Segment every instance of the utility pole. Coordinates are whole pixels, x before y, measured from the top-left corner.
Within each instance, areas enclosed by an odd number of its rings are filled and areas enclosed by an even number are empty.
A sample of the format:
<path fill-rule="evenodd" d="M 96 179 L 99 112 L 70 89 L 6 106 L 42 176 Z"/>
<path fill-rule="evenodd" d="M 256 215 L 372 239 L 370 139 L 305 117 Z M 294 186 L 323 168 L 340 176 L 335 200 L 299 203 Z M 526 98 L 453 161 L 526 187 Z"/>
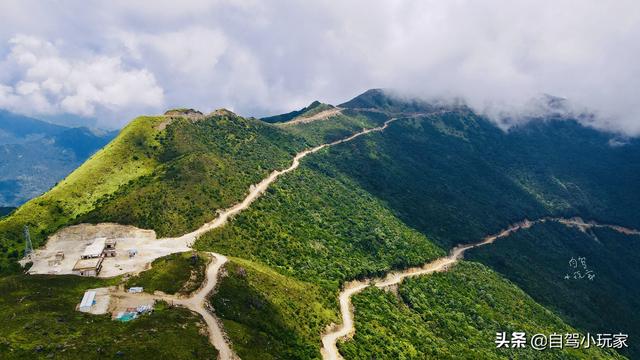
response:
<path fill-rule="evenodd" d="M 31 260 L 31 258 L 34 252 L 31 240 L 30 235 L 29 229 L 27 225 L 24 226 L 25 247 L 25 255 L 24 253 L 25 258 Z"/>

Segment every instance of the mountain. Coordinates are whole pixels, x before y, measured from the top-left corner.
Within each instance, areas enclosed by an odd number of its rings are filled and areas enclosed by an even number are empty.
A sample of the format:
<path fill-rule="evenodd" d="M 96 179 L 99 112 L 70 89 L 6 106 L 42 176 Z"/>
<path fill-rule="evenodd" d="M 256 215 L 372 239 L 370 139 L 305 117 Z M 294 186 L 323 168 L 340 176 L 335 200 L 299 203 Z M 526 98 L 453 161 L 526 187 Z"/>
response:
<path fill-rule="evenodd" d="M 52 124 L 35 119 L 0 110 L 0 206 L 17 206 L 49 189 L 58 181 L 82 163 L 88 156 L 107 143 L 115 136 L 117 132 L 104 132 L 98 133 L 85 128 L 70 128 Z"/>
<path fill-rule="evenodd" d="M 309 105 L 301 109 L 292 111 L 288 113 L 261 118 L 261 120 L 270 123 L 280 123 L 289 121 L 301 115 L 306 114 L 311 114 L 314 112 L 325 110 L 330 107 L 329 105 L 320 103 L 319 101 L 314 101 Z"/>
<path fill-rule="evenodd" d="M 0 207 L 0 217 L 5 216 L 11 213 L 15 208 L 11 207 Z"/>
<path fill-rule="evenodd" d="M 57 319 L 69 319 L 77 331 L 90 331 L 92 316 L 72 311 L 83 289 L 124 283 L 122 278 L 96 280 L 61 276 L 20 274 L 16 261 L 23 246 L 22 227 L 29 224 L 36 248 L 58 230 L 72 224 L 114 222 L 155 230 L 159 236 L 175 237 L 194 230 L 247 197 L 259 182 L 277 170 L 289 168 L 295 155 L 313 147 L 296 168 L 282 174 L 251 204 L 224 224 L 204 233 L 194 244 L 196 250 L 219 253 L 228 257 L 215 292 L 207 298 L 237 354 L 244 359 L 298 359 L 321 358 L 321 338 L 344 318 L 337 299 L 347 283 L 355 280 L 384 278 L 391 272 L 440 261 L 455 245 L 477 243 L 491 234 L 505 234 L 493 243 L 468 250 L 464 259 L 445 268 L 443 273 L 425 273 L 383 288 L 369 286 L 352 296 L 356 335 L 336 345 L 347 359 L 448 358 L 607 358 L 638 357 L 640 348 L 631 341 L 625 349 L 549 349 L 543 352 L 495 347 L 496 332 L 557 333 L 627 333 L 632 340 L 640 333 L 637 315 L 640 263 L 633 257 L 640 240 L 636 232 L 619 229 L 640 229 L 640 142 L 636 139 L 614 145 L 616 136 L 585 127 L 577 120 L 550 114 L 505 131 L 463 104 L 444 105 L 393 96 L 382 90 L 370 90 L 339 106 L 317 105 L 267 121 L 242 117 L 222 109 L 209 114 L 179 108 L 160 115 L 135 118 L 118 136 L 45 194 L 30 201 L 0 221 L 0 291 L 0 335 L 7 339 L 0 347 L 14 354 L 32 353 L 48 336 L 24 326 L 24 318 L 41 327 L 59 327 Z M 194 351 L 189 353 L 185 345 L 175 344 L 174 357 L 207 358 L 206 349 L 185 323 L 186 315 L 162 306 L 146 320 L 135 323 L 136 330 L 150 330 L 165 340 L 171 332 L 190 338 Z M 199 278 L 185 269 L 185 257 L 164 257 L 139 279 L 159 285 L 177 277 Z M 569 261 L 582 256 L 597 275 L 594 280 L 572 281 L 564 279 Z M 38 288 L 64 299 L 64 306 L 55 306 L 38 296 L 47 306 L 38 308 L 33 296 L 20 302 L 22 294 L 39 293 Z M 104 323 L 98 340 L 110 344 L 113 338 L 131 340 L 117 328 Z M 65 328 L 57 340 L 72 351 L 84 345 Z M 170 348 L 142 335 L 135 349 Z M 550 220 L 576 217 L 596 222 L 578 226 Z M 116 356 L 118 344 L 106 348 L 106 356 Z M 55 287 L 45 284 L 55 278 Z"/>

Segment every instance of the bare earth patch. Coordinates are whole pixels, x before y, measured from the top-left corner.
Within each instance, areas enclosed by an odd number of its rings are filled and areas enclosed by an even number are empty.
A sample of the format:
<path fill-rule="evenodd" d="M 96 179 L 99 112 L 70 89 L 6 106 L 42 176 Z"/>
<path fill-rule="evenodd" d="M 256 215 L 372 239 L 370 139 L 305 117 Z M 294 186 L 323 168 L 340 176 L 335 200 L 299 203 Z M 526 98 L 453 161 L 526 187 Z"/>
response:
<path fill-rule="evenodd" d="M 90 224 L 83 224 L 67 227 L 50 236 L 44 248 L 37 249 L 32 259 L 34 265 L 29 269 L 28 274 L 72 274 L 73 266 L 82 254 L 85 248 L 93 242 L 95 238 L 103 237 L 116 240 L 116 257 L 105 257 L 102 264 L 102 269 L 98 276 L 106 278 L 131 273 L 137 273 L 147 269 L 152 260 L 177 252 L 189 251 L 190 249 L 184 240 L 171 238 L 157 239 L 154 230 L 145 230 L 134 227 L 108 223 L 94 225 Z M 55 261 L 56 254 L 60 251 L 64 252 L 64 259 L 57 263 Z M 129 258 L 129 251 L 135 249 L 138 253 L 134 256 Z"/>

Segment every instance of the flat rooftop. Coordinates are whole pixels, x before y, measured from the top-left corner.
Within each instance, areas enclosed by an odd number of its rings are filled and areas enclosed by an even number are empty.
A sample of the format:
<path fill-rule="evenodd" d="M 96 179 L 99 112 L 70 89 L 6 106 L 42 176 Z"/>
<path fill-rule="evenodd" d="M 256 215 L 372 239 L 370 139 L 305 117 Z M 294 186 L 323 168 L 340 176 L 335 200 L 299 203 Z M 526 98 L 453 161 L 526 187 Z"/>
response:
<path fill-rule="evenodd" d="M 92 244 L 86 247 L 82 255 L 82 257 L 96 257 L 101 255 L 104 250 L 106 241 L 108 239 L 105 237 L 95 238 Z"/>
<path fill-rule="evenodd" d="M 85 259 L 81 259 L 76 262 L 73 268 L 73 271 L 83 270 L 90 269 L 96 269 L 100 265 L 103 260 L 103 258 L 99 257 L 100 258 Z"/>

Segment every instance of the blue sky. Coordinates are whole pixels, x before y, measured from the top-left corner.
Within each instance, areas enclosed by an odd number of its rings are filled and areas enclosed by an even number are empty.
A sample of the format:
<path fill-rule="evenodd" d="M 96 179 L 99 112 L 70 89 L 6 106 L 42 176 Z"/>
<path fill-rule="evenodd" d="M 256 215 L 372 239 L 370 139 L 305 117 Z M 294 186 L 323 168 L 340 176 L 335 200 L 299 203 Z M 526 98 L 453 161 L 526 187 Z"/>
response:
<path fill-rule="evenodd" d="M 640 134 L 640 60 L 640 4 L 636 1 L 420 1 L 134 1 L 7 1 L 0 2 L 0 108 L 39 117 L 85 119 L 89 125 L 117 129 L 138 114 L 156 114 L 172 107 L 193 107 L 207 112 L 224 106 L 246 116 L 263 116 L 297 109 L 315 100 L 332 103 L 340 103 L 369 88 L 393 88 L 406 95 L 424 97 L 462 97 L 477 110 L 497 119 L 506 114 L 523 114 L 539 111 L 535 98 L 545 93 L 568 98 L 576 112 L 587 109 L 597 115 L 591 126 L 632 135 Z"/>

